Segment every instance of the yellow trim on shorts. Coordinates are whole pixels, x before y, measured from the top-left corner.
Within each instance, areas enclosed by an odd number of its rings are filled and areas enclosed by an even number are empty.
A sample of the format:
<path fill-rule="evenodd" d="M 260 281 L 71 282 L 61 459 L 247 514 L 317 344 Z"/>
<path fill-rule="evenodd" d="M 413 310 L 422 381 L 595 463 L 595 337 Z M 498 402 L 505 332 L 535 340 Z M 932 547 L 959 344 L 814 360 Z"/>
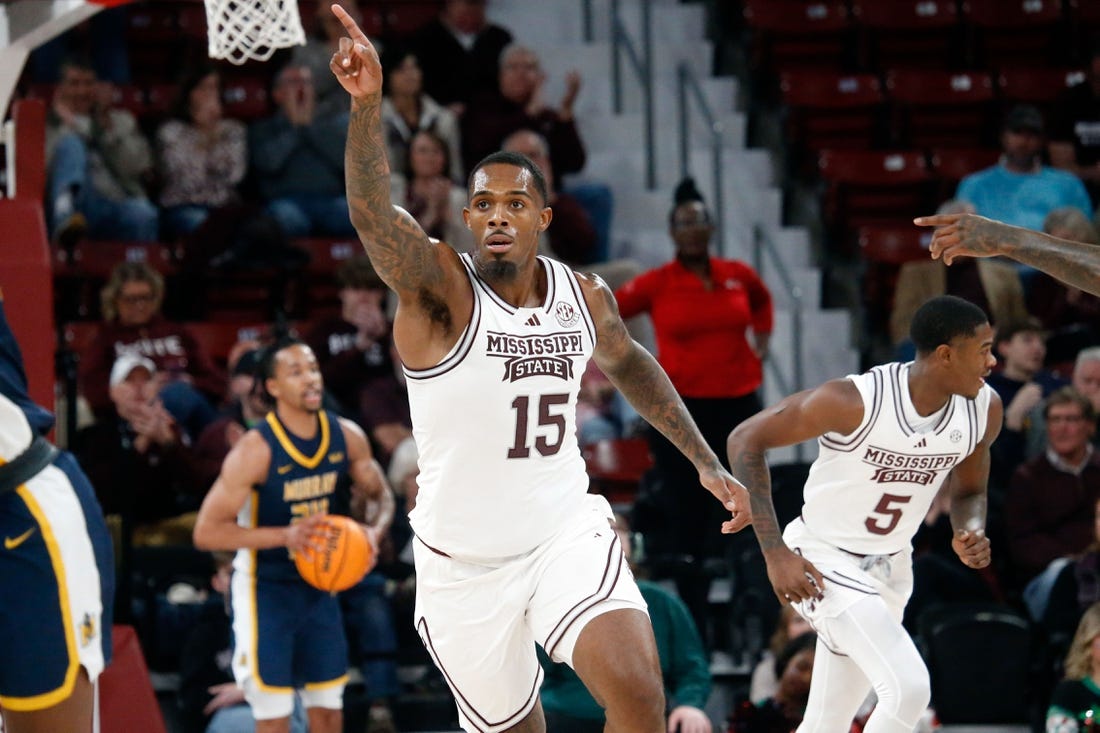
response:
<path fill-rule="evenodd" d="M 328 689 L 343 685 L 346 685 L 349 678 L 349 675 L 345 673 L 339 677 L 328 681 L 306 683 L 303 688 L 308 691 L 312 691 Z"/>
<path fill-rule="evenodd" d="M 330 433 L 328 416 L 324 410 L 318 410 L 318 416 L 320 424 L 321 438 L 317 452 L 312 457 L 307 457 L 299 451 L 287 435 L 274 410 L 272 410 L 265 418 L 283 449 L 295 462 L 304 467 L 310 469 L 316 468 L 327 455 L 330 442 Z"/>
<path fill-rule="evenodd" d="M 250 664 L 252 671 L 252 678 L 260 691 L 267 693 L 285 694 L 293 692 L 294 688 L 268 685 L 262 681 L 259 670 L 258 645 L 260 631 L 258 620 L 257 573 L 258 569 L 256 549 L 249 550 L 252 557 L 250 579 L 251 610 L 253 635 Z M 258 527 L 259 489 L 253 489 L 252 504 L 252 527 Z M 268 413 L 270 417 L 274 413 Z"/>
<path fill-rule="evenodd" d="M 16 490 L 41 529 L 58 585 L 59 599 L 67 649 L 69 660 L 63 683 L 57 688 L 49 692 L 27 697 L 14 697 L 0 696 L 0 706 L 14 712 L 37 711 L 54 706 L 69 698 L 72 694 L 80 665 L 70 609 L 66 578 L 58 544 L 52 528 L 37 501 L 24 484 Z"/>

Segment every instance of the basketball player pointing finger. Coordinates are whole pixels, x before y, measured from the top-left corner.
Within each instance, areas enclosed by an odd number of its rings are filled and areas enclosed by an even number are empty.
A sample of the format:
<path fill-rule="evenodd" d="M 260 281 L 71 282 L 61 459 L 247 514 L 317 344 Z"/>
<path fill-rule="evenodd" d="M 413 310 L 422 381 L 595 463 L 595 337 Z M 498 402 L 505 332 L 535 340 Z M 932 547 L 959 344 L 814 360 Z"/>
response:
<path fill-rule="evenodd" d="M 260 360 L 258 379 L 275 405 L 264 421 L 244 435 L 227 456 L 219 476 L 204 501 L 193 533 L 196 547 L 209 550 L 237 549 L 232 580 L 234 675 L 252 709 L 257 733 L 287 733 L 296 689 L 300 691 L 313 733 L 339 733 L 342 729 L 342 696 L 348 665 L 347 645 L 337 596 L 308 586 L 298 573 L 289 552 L 319 546 L 318 525 L 326 514 L 350 515 L 363 522 L 369 500 L 378 506 L 377 519 L 366 531 L 375 548 L 393 517 L 393 499 L 361 429 L 351 421 L 330 416 L 321 408 L 322 381 L 318 364 L 309 346 L 293 340 L 266 348 Z"/>
<path fill-rule="evenodd" d="M 420 453 L 419 495 L 410 519 L 416 534 L 416 625 L 423 642 L 453 689 L 462 726 L 469 731 L 542 731 L 545 726 L 537 695 L 542 673 L 534 649 L 537 641 L 554 660 L 571 664 L 607 712 L 607 731 L 664 732 L 664 702 L 656 649 L 645 607 L 610 525 L 608 502 L 587 492 L 588 482 L 575 434 L 576 402 L 587 359 L 594 360 L 643 416 L 680 448 L 698 470 L 701 483 L 733 513 L 721 531 L 736 532 L 749 521 L 746 490 L 722 469 L 656 361 L 627 335 L 609 288 L 597 278 L 576 274 L 561 264 L 536 255 L 538 235 L 551 223 L 544 175 L 526 156 L 494 153 L 473 168 L 464 217 L 477 245 L 468 255 L 429 239 L 410 215 L 392 204 L 380 117 L 382 78 L 377 54 L 362 31 L 340 7 L 332 7 L 349 35 L 331 61 L 332 72 L 352 98 L 346 160 L 347 190 L 351 218 L 378 273 L 399 296 L 393 336 L 407 375 L 414 436 Z"/>
<path fill-rule="evenodd" d="M 872 685 L 879 701 L 865 728 L 870 733 L 910 733 L 930 701 L 928 671 L 900 620 L 912 588 L 911 541 L 943 482 L 950 476 L 952 545 L 963 564 L 978 569 L 990 564 L 990 544 L 984 533 L 989 447 L 1001 429 L 1001 399 L 982 381 L 994 364 L 991 327 L 981 309 L 959 298 L 944 296 L 927 301 L 912 318 L 910 334 L 918 352 L 915 362 L 889 364 L 790 396 L 738 426 L 727 439 L 731 465 L 747 482 L 752 499 L 755 531 L 767 563 L 768 576 L 781 603 L 792 603 L 818 633 L 810 696 L 800 733 L 845 733 Z M 817 437 L 820 455 L 809 470 L 802 513 L 779 534 L 764 453 L 767 449 L 801 442 Z"/>

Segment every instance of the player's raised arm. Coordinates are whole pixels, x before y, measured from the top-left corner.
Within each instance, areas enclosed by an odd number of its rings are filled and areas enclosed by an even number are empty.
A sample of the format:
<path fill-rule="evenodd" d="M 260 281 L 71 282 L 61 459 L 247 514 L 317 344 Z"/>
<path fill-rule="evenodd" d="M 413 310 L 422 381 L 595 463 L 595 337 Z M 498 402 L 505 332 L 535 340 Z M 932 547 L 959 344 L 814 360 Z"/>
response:
<path fill-rule="evenodd" d="M 620 317 L 613 293 L 599 277 L 589 275 L 579 277 L 585 299 L 593 316 L 597 332 L 596 346 L 593 357 L 599 367 L 642 417 L 657 429 L 690 460 L 699 473 L 700 481 L 732 514 L 732 518 L 722 524 L 723 533 L 737 532 L 752 521 L 745 488 L 725 470 L 705 440 L 665 372 L 650 353 L 633 340 Z"/>
<path fill-rule="evenodd" d="M 797 444 L 831 432 L 847 435 L 859 428 L 865 410 L 858 389 L 850 380 L 838 378 L 818 387 L 791 395 L 739 424 L 726 441 L 731 470 L 747 485 L 753 516 L 753 529 L 767 563 L 768 574 L 780 603 L 801 601 L 818 595 L 824 586 L 822 576 L 809 561 L 793 553 L 784 542 L 775 511 L 769 472 L 765 454 L 768 449 Z"/>
<path fill-rule="evenodd" d="M 959 256 L 979 257 L 1004 256 L 1040 270 L 1065 283 L 1100 297 L 1100 246 L 1056 238 L 1045 233 L 1011 225 L 972 214 L 954 214 L 922 217 L 913 220 L 916 225 L 935 227 L 930 245 L 931 257 L 942 259 L 948 266 Z"/>
<path fill-rule="evenodd" d="M 384 281 L 401 296 L 414 295 L 424 289 L 439 293 L 448 282 L 447 271 L 441 260 L 449 248 L 443 245 L 430 243 L 426 234 L 412 216 L 392 203 L 390 195 L 390 171 L 386 156 L 381 123 L 382 73 L 378 55 L 368 38 L 344 9 L 334 4 L 331 10 L 345 27 L 349 37 L 341 38 L 339 48 L 330 61 L 330 68 L 343 88 L 351 95 L 352 100 L 345 158 L 346 192 L 351 220 L 375 268 Z"/>

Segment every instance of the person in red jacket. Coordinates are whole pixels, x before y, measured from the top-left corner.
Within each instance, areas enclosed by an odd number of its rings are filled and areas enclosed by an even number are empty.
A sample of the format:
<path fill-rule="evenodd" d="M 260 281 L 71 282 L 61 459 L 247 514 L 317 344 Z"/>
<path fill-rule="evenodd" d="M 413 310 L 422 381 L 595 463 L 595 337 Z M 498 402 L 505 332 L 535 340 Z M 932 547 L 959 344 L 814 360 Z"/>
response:
<path fill-rule="evenodd" d="M 224 395 L 226 378 L 191 332 L 182 324 L 167 321 L 161 313 L 165 283 L 158 272 L 145 263 L 128 261 L 117 264 L 101 293 L 101 308 L 104 319 L 95 338 L 87 349 L 80 354 L 80 390 L 97 416 L 109 415 L 111 402 L 107 392 L 111 367 L 122 354 L 133 353 L 150 359 L 164 382 L 159 394 L 164 406 L 190 437 L 197 437 L 203 428 L 217 417 L 211 402 L 219 403 Z"/>
<path fill-rule="evenodd" d="M 747 263 L 714 257 L 708 249 L 715 230 L 713 219 L 693 180 L 688 177 L 677 186 L 669 219 L 670 233 L 675 245 L 675 259 L 626 283 L 614 293 L 623 319 L 648 312 L 656 337 L 657 357 L 710 446 L 721 456 L 729 431 L 762 408 L 758 394 L 773 321 L 772 297 L 759 275 Z M 692 612 L 702 636 L 707 639 L 706 606 L 710 580 L 701 572 L 705 558 L 721 554 L 718 535 L 708 530 L 722 520 L 707 504 L 682 489 L 694 484 L 696 471 L 677 449 L 654 430 L 649 433 L 658 487 L 656 495 L 662 508 L 667 553 L 691 556 L 692 568 L 677 579 L 678 590 Z"/>

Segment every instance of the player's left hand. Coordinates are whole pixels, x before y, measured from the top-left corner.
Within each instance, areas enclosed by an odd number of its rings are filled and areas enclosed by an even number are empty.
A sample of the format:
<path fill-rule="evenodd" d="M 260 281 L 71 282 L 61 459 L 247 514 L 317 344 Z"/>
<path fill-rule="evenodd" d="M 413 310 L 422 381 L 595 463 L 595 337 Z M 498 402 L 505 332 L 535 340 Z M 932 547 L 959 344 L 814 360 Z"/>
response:
<path fill-rule="evenodd" d="M 712 733 L 712 726 L 710 720 L 704 711 L 691 706 L 681 705 L 671 711 L 668 718 L 667 730 L 672 733 Z"/>
<path fill-rule="evenodd" d="M 731 475 L 723 469 L 700 471 L 700 483 L 717 498 L 732 515 L 731 519 L 723 522 L 721 531 L 725 534 L 731 534 L 739 531 L 750 524 L 752 520 L 749 495 L 747 489 Z"/>
<path fill-rule="evenodd" d="M 956 530 L 952 539 L 952 547 L 963 563 L 971 568 L 980 569 L 989 565 L 991 561 L 991 547 L 990 542 L 981 528 L 977 530 Z"/>

